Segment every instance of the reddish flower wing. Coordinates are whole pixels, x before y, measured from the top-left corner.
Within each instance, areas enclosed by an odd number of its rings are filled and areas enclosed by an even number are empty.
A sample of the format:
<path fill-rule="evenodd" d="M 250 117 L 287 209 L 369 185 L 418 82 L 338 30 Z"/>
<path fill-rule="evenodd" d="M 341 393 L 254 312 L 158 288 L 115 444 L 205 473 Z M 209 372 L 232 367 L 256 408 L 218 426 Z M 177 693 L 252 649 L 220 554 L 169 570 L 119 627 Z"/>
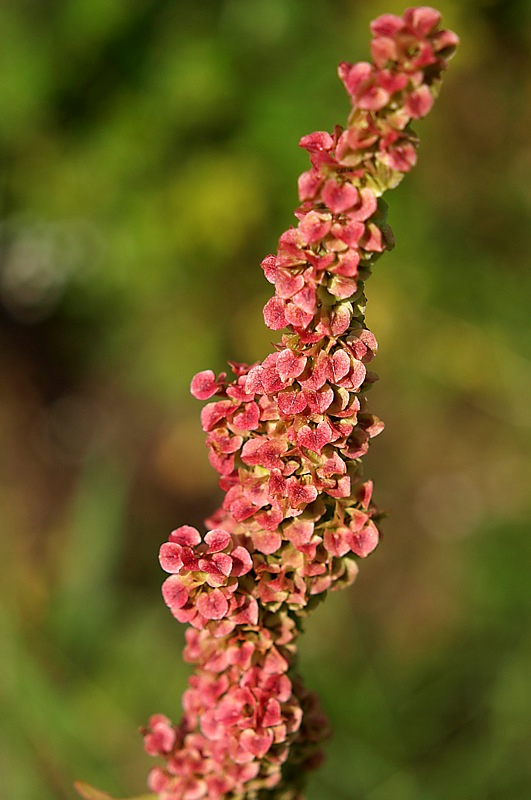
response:
<path fill-rule="evenodd" d="M 441 21 L 441 16 L 438 11 L 430 7 L 416 7 L 408 8 L 404 13 L 404 21 L 418 36 L 428 36 Z"/>
<path fill-rule="evenodd" d="M 333 436 L 330 426 L 327 422 L 323 421 L 314 428 L 307 425 L 302 426 L 298 433 L 297 440 L 299 445 L 320 454 L 323 447 L 327 444 L 332 441 Z"/>
<path fill-rule="evenodd" d="M 223 529 L 219 528 L 210 530 L 205 536 L 204 540 L 208 547 L 207 554 L 219 552 L 227 548 L 231 541 L 231 535 Z"/>
<path fill-rule="evenodd" d="M 198 595 L 196 603 L 198 611 L 207 619 L 215 620 L 219 620 L 226 616 L 229 606 L 227 599 L 220 589 L 213 589 L 212 591 L 204 592 Z"/>
<path fill-rule="evenodd" d="M 372 552 L 377 546 L 379 538 L 378 530 L 372 521 L 369 521 L 360 532 L 351 534 L 350 539 L 350 549 L 357 555 L 364 558 Z"/>
<path fill-rule="evenodd" d="M 193 396 L 198 399 L 203 400 L 208 399 L 216 393 L 222 385 L 222 381 L 216 379 L 215 374 L 210 370 L 206 370 L 196 374 L 192 379 L 190 389 Z"/>
<path fill-rule="evenodd" d="M 201 536 L 197 529 L 188 525 L 183 525 L 171 532 L 169 537 L 169 541 L 185 547 L 193 547 L 201 543 Z"/>
<path fill-rule="evenodd" d="M 177 573 L 181 570 L 183 563 L 181 555 L 182 553 L 182 547 L 174 542 L 167 542 L 161 546 L 159 554 L 159 559 L 162 569 L 170 573 Z"/>
<path fill-rule="evenodd" d="M 231 575 L 237 577 L 247 574 L 252 568 L 252 559 L 248 550 L 242 546 L 237 546 L 232 552 L 230 556 L 232 561 Z"/>
<path fill-rule="evenodd" d="M 404 20 L 403 18 L 393 14 L 383 14 L 370 23 L 370 30 L 375 37 L 392 37 L 404 28 Z"/>
<path fill-rule="evenodd" d="M 172 575 L 165 580 L 162 586 L 162 592 L 165 603 L 172 609 L 180 609 L 187 603 L 189 595 L 187 590 L 183 584 L 181 578 L 177 575 Z"/>
<path fill-rule="evenodd" d="M 276 363 L 276 367 L 280 376 L 283 381 L 299 377 L 303 372 L 307 362 L 306 356 L 298 355 L 292 350 L 289 347 L 280 352 Z"/>
<path fill-rule="evenodd" d="M 343 212 L 352 207 L 358 202 L 359 196 L 358 190 L 350 183 L 339 184 L 333 179 L 329 179 L 324 185 L 321 191 L 321 197 L 330 210 L 335 214 Z"/>

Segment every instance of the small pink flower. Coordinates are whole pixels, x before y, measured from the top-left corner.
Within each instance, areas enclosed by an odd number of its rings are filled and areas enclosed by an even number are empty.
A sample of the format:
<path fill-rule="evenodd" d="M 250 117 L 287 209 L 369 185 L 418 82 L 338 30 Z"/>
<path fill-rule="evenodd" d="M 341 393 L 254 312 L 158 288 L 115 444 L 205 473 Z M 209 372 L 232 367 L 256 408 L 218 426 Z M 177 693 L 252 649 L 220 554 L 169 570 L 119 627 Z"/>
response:
<path fill-rule="evenodd" d="M 341 275 L 347 277 L 356 277 L 358 274 L 358 267 L 360 259 L 359 253 L 355 250 L 349 250 L 338 255 L 338 263 L 330 270 L 335 274 Z M 343 240 L 347 239 L 349 246 L 356 246 L 364 233 L 365 227 L 363 223 L 355 222 L 340 227 L 340 231 L 339 235 Z M 348 241 L 351 236 L 354 244 Z"/>
<path fill-rule="evenodd" d="M 309 326 L 313 319 L 313 315 L 312 311 L 307 311 L 293 303 L 288 303 L 286 306 L 285 313 L 286 321 L 296 329 L 304 330 Z"/>
<path fill-rule="evenodd" d="M 338 68 L 338 73 L 340 78 L 343 82 L 348 92 L 352 95 L 356 94 L 361 86 L 371 79 L 372 73 L 372 66 L 367 62 L 360 62 L 354 65 L 347 62 L 341 62 Z"/>
<path fill-rule="evenodd" d="M 436 27 L 440 23 L 441 17 L 440 13 L 431 7 L 417 7 L 407 9 L 404 13 L 404 20 L 407 25 L 420 36 L 428 36 Z"/>
<path fill-rule="evenodd" d="M 314 529 L 314 523 L 309 520 L 304 520 L 300 518 L 296 518 L 284 527 L 284 533 L 287 539 L 292 542 L 296 548 L 309 543 L 313 535 Z"/>
<path fill-rule="evenodd" d="M 377 200 L 372 190 L 368 188 L 364 188 L 359 193 L 359 200 L 348 214 L 347 216 L 349 221 L 356 222 L 365 221 L 374 214 L 377 209 Z"/>
<path fill-rule="evenodd" d="M 224 400 L 215 402 L 209 404 L 202 409 L 201 415 L 202 427 L 205 432 L 212 430 L 218 422 L 225 419 L 233 412 L 235 407 L 231 400 Z"/>
<path fill-rule="evenodd" d="M 268 302 L 264 308 L 264 320 L 267 326 L 268 327 L 273 330 L 280 330 L 286 326 L 287 322 L 285 313 L 286 307 L 285 301 L 277 297 L 272 297 Z"/>
<path fill-rule="evenodd" d="M 311 503 L 316 499 L 318 494 L 317 490 L 313 485 L 300 483 L 295 477 L 290 477 L 287 481 L 288 498 L 291 506 L 295 507 Z"/>
<path fill-rule="evenodd" d="M 459 42 L 459 37 L 454 32 L 447 30 L 441 30 L 434 33 L 431 38 L 435 52 L 439 53 L 440 55 L 444 54 L 445 58 L 447 58 L 452 55 Z"/>
<path fill-rule="evenodd" d="M 219 426 L 207 435 L 207 445 L 215 450 L 218 454 L 223 455 L 232 454 L 241 448 L 243 441 L 242 437 L 237 435 L 232 435 L 230 431 L 225 427 Z"/>
<path fill-rule="evenodd" d="M 348 183 L 339 184 L 335 180 L 329 179 L 325 184 L 321 191 L 321 195 L 323 200 L 334 215 L 343 212 L 352 207 L 357 203 L 359 196 L 358 190 L 352 184 Z"/>
<path fill-rule="evenodd" d="M 325 420 L 313 428 L 307 425 L 303 425 L 298 433 L 297 440 L 301 447 L 304 447 L 317 453 L 320 453 L 323 447 L 327 444 L 332 441 L 332 431 L 329 424 Z"/>
<path fill-rule="evenodd" d="M 348 307 L 341 304 L 339 304 L 334 307 L 330 327 L 331 333 L 334 337 L 338 337 L 342 335 L 347 331 L 351 321 L 351 314 Z"/>
<path fill-rule="evenodd" d="M 418 119 L 427 115 L 433 106 L 434 99 L 429 89 L 426 85 L 422 85 L 416 90 L 410 93 L 407 98 L 405 106 L 406 112 L 414 119 Z"/>
<path fill-rule="evenodd" d="M 230 613 L 232 622 L 237 625 L 246 625 L 257 626 L 259 617 L 259 609 L 258 604 L 255 598 L 248 595 L 242 595 L 234 594 L 231 599 Z"/>
<path fill-rule="evenodd" d="M 197 529 L 188 525 L 183 525 L 170 533 L 169 539 L 170 541 L 183 547 L 193 547 L 201 542 L 201 536 Z"/>
<path fill-rule="evenodd" d="M 378 83 L 391 95 L 401 92 L 407 87 L 409 80 L 409 76 L 402 73 L 396 73 L 388 69 L 380 69 L 378 72 Z M 375 45 L 379 41 L 381 49 L 381 43 L 388 40 L 378 39 L 374 42 Z M 387 61 L 395 59 L 389 59 L 389 54 L 387 54 L 387 58 L 385 58 L 384 65 Z M 395 47 L 394 42 L 393 43 L 393 47 Z"/>
<path fill-rule="evenodd" d="M 223 379 L 226 375 L 221 375 L 217 380 L 215 374 L 210 370 L 205 370 L 195 375 L 191 383 L 191 392 L 193 396 L 200 400 L 204 400 L 209 398 L 216 393 L 223 384 Z"/>
<path fill-rule="evenodd" d="M 189 594 L 179 575 L 172 575 L 164 581 L 162 588 L 162 592 L 165 603 L 172 610 L 183 608 L 187 603 Z"/>
<path fill-rule="evenodd" d="M 350 276 L 354 276 L 358 274 L 359 255 L 356 251 L 360 240 L 365 232 L 365 225 L 360 221 L 351 219 L 347 218 L 336 223 L 332 226 L 331 233 L 334 238 L 349 248 L 353 248 L 354 252 L 348 251 L 339 255 L 339 263 L 337 267 L 333 267 L 332 271 L 337 274 L 346 274 Z"/>
<path fill-rule="evenodd" d="M 328 385 L 326 384 L 318 390 L 304 389 L 304 393 L 309 409 L 312 414 L 317 414 L 322 415 L 329 409 L 334 400 L 334 390 Z"/>
<path fill-rule="evenodd" d="M 163 792 L 168 786 L 170 779 L 168 775 L 159 767 L 151 769 L 148 776 L 148 788 L 152 791 L 158 793 Z"/>
<path fill-rule="evenodd" d="M 375 37 L 392 37 L 404 28 L 404 20 L 403 18 L 393 14 L 383 14 L 370 23 L 370 30 Z"/>
<path fill-rule="evenodd" d="M 273 743 L 274 737 L 273 732 L 269 730 L 264 731 L 260 733 L 255 731 L 252 727 L 242 731 L 239 741 L 240 749 L 239 759 L 243 758 L 241 752 L 242 750 L 244 759 L 249 752 L 254 758 L 262 759 L 270 748 Z"/>
<path fill-rule="evenodd" d="M 357 91 L 357 106 L 360 108 L 372 111 L 377 111 L 384 108 L 390 102 L 390 93 L 386 89 L 374 82 L 371 83 Z"/>
<path fill-rule="evenodd" d="M 159 559 L 161 566 L 166 572 L 173 573 L 179 573 L 183 565 L 181 554 L 182 554 L 182 547 L 174 542 L 167 542 L 161 546 L 159 554 Z"/>
<path fill-rule="evenodd" d="M 299 146 L 305 148 L 310 152 L 317 151 L 328 151 L 332 149 L 334 142 L 329 133 L 321 131 L 319 131 L 302 137 L 299 142 Z"/>
<path fill-rule="evenodd" d="M 307 245 L 313 244 L 324 238 L 328 233 L 331 226 L 331 220 L 330 215 L 323 215 L 313 210 L 305 215 L 299 223 L 299 228 Z M 329 182 L 327 182 L 321 192 L 324 200 L 327 193 L 327 187 Z M 344 184 L 349 186 L 351 184 Z M 332 211 L 335 210 L 330 207 Z"/>
<path fill-rule="evenodd" d="M 161 714 L 157 714 L 150 717 L 148 725 L 148 729 L 144 737 L 144 744 L 147 753 L 151 755 L 162 755 L 171 751 L 176 741 L 176 734 L 175 730 L 171 725 L 170 720 L 165 716 Z M 165 783 L 159 775 L 154 775 L 153 779 L 155 783 Z"/>
<path fill-rule="evenodd" d="M 225 454 L 217 452 L 215 449 L 211 449 L 208 454 L 209 462 L 217 472 L 219 472 L 221 476 L 228 476 L 234 471 L 234 455 L 230 454 Z"/>
<path fill-rule="evenodd" d="M 369 521 L 365 527 L 358 533 L 351 534 L 351 548 L 353 552 L 363 558 L 370 554 L 377 546 L 379 539 L 378 530 L 372 521 Z"/>
<path fill-rule="evenodd" d="M 304 278 L 302 274 L 294 274 L 286 269 L 278 268 L 275 283 L 276 296 L 286 300 L 292 297 L 304 287 Z"/>
<path fill-rule="evenodd" d="M 256 521 L 265 531 L 257 531 L 255 535 L 256 549 L 264 553 L 270 554 L 276 552 L 279 548 L 281 544 L 281 538 L 277 530 L 279 525 L 283 519 L 284 515 L 279 505 L 273 500 L 270 508 L 259 512 L 255 515 Z"/>
<path fill-rule="evenodd" d="M 198 610 L 206 619 L 219 620 L 226 616 L 229 606 L 227 599 L 224 594 L 220 589 L 215 589 L 211 592 L 204 592 L 198 595 L 197 602 L 197 606 Z"/>
<path fill-rule="evenodd" d="M 317 301 L 315 287 L 311 285 L 306 285 L 292 297 L 292 301 L 296 306 L 309 314 L 313 317 L 315 314 L 317 306 Z"/>
<path fill-rule="evenodd" d="M 323 180 L 323 178 L 317 170 L 313 169 L 301 174 L 298 181 L 299 196 L 301 201 L 308 200 L 312 200 L 316 195 Z"/>
<path fill-rule="evenodd" d="M 208 545 L 207 554 L 216 553 L 226 549 L 232 541 L 229 533 L 223 529 L 212 529 L 204 536 L 204 542 Z"/>
<path fill-rule="evenodd" d="M 204 780 L 189 777 L 179 782 L 179 797 L 183 800 L 200 800 L 205 797 L 208 791 L 208 786 Z"/>
<path fill-rule="evenodd" d="M 330 375 L 330 362 L 329 357 L 325 352 L 321 351 L 313 361 L 311 368 L 311 373 L 307 379 L 299 381 L 304 388 L 316 390 L 320 389 L 326 382 Z"/>
<path fill-rule="evenodd" d="M 275 255 L 269 255 L 261 261 L 261 266 L 264 272 L 266 278 L 269 282 L 274 284 L 278 269 L 277 264 L 277 260 Z"/>
<path fill-rule="evenodd" d="M 248 573 L 252 568 L 252 560 L 248 550 L 242 546 L 236 546 L 230 554 L 231 566 L 230 576 L 239 577 Z"/>
<path fill-rule="evenodd" d="M 324 546 L 331 555 L 338 558 L 342 557 L 351 550 L 351 547 L 347 537 L 349 532 L 347 528 L 336 527 L 338 528 L 332 528 L 324 532 Z"/>
<path fill-rule="evenodd" d="M 406 142 L 402 144 L 391 145 L 387 151 L 383 151 L 379 157 L 381 161 L 391 168 L 399 172 L 407 172 L 415 165 L 417 157 L 415 148 L 411 143 Z"/>
<path fill-rule="evenodd" d="M 337 298 L 345 300 L 351 297 L 357 290 L 358 283 L 355 279 L 347 277 L 335 275 L 328 283 L 328 290 Z"/>
<path fill-rule="evenodd" d="M 234 415 L 232 423 L 236 429 L 242 431 L 255 430 L 259 427 L 260 411 L 258 405 L 254 402 L 246 403 L 244 410 Z M 236 448 L 239 449 L 241 444 Z M 236 437 L 239 439 L 242 437 Z"/>
<path fill-rule="evenodd" d="M 279 353 L 276 365 L 276 367 L 280 376 L 283 381 L 299 377 L 303 372 L 307 362 L 307 357 L 303 355 L 298 355 L 288 347 Z"/>
<path fill-rule="evenodd" d="M 294 389 L 285 391 L 278 395 L 278 403 L 280 411 L 287 416 L 299 415 L 307 408 L 307 401 L 304 393 Z"/>

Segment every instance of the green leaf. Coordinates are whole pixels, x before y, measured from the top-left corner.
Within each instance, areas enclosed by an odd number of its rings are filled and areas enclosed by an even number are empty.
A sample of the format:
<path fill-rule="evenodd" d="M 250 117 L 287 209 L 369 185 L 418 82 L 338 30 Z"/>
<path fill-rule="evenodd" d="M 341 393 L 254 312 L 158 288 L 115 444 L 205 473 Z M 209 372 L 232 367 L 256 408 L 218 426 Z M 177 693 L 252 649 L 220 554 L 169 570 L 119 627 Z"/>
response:
<path fill-rule="evenodd" d="M 83 781 L 76 781 L 73 786 L 79 794 L 86 800 L 119 800 L 106 793 L 101 791 L 91 786 L 87 783 Z M 125 800 L 156 800 L 156 794 L 143 794 L 145 795 L 128 798 L 123 799 Z"/>

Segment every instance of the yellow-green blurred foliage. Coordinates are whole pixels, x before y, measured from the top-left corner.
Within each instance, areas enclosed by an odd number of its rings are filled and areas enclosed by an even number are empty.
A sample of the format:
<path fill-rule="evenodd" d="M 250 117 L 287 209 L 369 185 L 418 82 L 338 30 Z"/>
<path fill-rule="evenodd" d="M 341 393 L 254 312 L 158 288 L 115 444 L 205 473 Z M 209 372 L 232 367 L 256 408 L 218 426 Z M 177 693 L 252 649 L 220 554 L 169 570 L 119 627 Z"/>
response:
<path fill-rule="evenodd" d="M 271 292 L 258 265 L 293 219 L 297 176 L 308 164 L 297 143 L 301 135 L 346 121 L 349 101 L 335 73 L 339 60 L 363 60 L 369 53 L 368 22 L 379 13 L 404 11 L 396 0 L 3 0 L 0 11 L 1 262 L 0 537 L 0 800 L 68 800 L 74 778 L 83 778 L 119 795 L 141 793 L 150 762 L 136 729 L 154 711 L 178 718 L 187 669 L 181 660 L 183 631 L 161 603 L 157 551 L 170 529 L 184 523 L 199 524 L 219 501 L 215 475 L 208 465 L 199 424 L 200 404 L 188 397 L 189 378 L 202 368 L 222 369 L 227 359 L 253 361 L 267 355 L 272 335 L 262 324 L 261 307 Z M 530 477 L 531 433 L 531 5 L 525 0 L 440 0 L 445 23 L 463 40 L 431 117 L 417 126 L 423 142 L 418 167 L 388 199 L 397 248 L 379 262 L 369 285 L 368 323 L 381 343 L 372 406 L 388 425 L 367 459 L 366 474 L 375 479 L 377 502 L 389 511 L 384 540 L 350 591 L 330 597 L 309 622 L 301 662 L 309 685 L 320 691 L 335 731 L 324 769 L 312 779 L 309 800 L 524 800 L 531 791 Z"/>

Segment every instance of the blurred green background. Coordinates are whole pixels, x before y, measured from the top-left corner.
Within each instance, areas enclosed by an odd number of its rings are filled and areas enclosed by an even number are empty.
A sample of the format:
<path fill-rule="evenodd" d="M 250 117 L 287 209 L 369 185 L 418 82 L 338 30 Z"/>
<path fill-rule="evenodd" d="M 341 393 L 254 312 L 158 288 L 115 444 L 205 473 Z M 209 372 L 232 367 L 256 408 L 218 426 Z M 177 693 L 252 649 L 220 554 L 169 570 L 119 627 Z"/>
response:
<path fill-rule="evenodd" d="M 188 669 L 180 660 L 184 629 L 171 618 L 160 599 L 159 543 L 180 523 L 199 524 L 220 500 L 215 476 L 206 459 L 197 403 L 187 395 L 190 377 L 202 368 L 222 369 L 227 359 L 254 361 L 269 353 L 272 334 L 263 326 L 261 308 L 271 292 L 258 265 L 293 219 L 297 176 L 308 164 L 299 136 L 346 121 L 349 101 L 335 73 L 338 61 L 368 58 L 370 18 L 387 11 L 401 14 L 405 5 L 389 0 L 3 0 L 0 13 L 0 151 L 1 155 L 0 364 L 0 572 L 0 800 L 68 800 L 73 779 L 82 778 L 120 796 L 142 792 L 150 763 L 136 729 L 155 711 L 177 718 Z M 365 563 L 354 588 L 330 597 L 310 621 L 302 646 L 302 666 L 309 685 L 320 691 L 335 731 L 325 767 L 312 778 L 308 800 L 523 800 L 531 797 L 531 592 L 531 316 L 531 5 L 525 0 L 440 0 L 445 23 L 463 38 L 439 100 L 428 120 L 417 125 L 423 143 L 417 168 L 388 199 L 397 248 L 380 261 L 368 286 L 368 323 L 381 342 L 371 406 L 388 424 L 366 460 L 366 475 L 375 478 L 377 502 L 389 512 L 382 547 Z"/>

